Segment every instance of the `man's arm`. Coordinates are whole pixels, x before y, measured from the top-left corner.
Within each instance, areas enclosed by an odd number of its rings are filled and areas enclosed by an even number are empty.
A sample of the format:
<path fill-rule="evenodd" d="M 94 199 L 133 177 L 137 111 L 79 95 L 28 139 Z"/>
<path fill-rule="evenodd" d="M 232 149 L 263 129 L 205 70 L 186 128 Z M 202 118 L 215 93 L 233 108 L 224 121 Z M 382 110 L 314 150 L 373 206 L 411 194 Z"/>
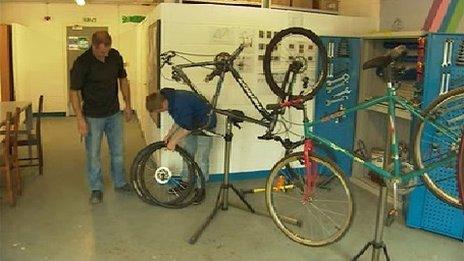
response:
<path fill-rule="evenodd" d="M 168 141 L 171 137 L 180 127 L 175 123 L 173 123 L 170 129 L 163 140 L 165 141 L 163 142 L 168 142 Z"/>
<path fill-rule="evenodd" d="M 125 102 L 124 115 L 126 119 L 126 121 L 130 121 L 132 119 L 133 115 L 132 107 L 131 106 L 130 87 L 127 78 L 119 78 L 119 83 L 121 92 L 123 96 L 124 102 Z"/>
<path fill-rule="evenodd" d="M 174 150 L 176 145 L 184 138 L 192 132 L 190 131 L 179 127 L 169 140 L 167 144 L 167 148 L 170 150 Z"/>
<path fill-rule="evenodd" d="M 81 104 L 82 104 L 81 100 L 80 91 L 78 90 L 70 90 L 70 95 L 71 103 L 75 113 L 76 113 L 76 117 L 77 121 L 79 134 L 82 136 L 86 136 L 88 132 L 87 124 L 84 116 L 82 110 Z"/>

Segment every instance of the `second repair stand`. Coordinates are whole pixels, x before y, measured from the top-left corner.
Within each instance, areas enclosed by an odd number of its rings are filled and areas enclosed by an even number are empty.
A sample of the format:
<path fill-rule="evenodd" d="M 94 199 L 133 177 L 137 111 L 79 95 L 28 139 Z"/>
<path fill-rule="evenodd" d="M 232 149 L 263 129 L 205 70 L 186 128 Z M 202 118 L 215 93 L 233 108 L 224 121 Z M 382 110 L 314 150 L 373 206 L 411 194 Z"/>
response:
<path fill-rule="evenodd" d="M 252 206 L 247 202 L 242 193 L 237 190 L 233 185 L 229 183 L 230 160 L 231 150 L 231 144 L 233 135 L 232 132 L 233 124 L 237 125 L 236 124 L 241 121 L 239 119 L 228 116 L 227 118 L 226 129 L 226 133 L 224 137 L 225 142 L 224 165 L 224 175 L 223 182 L 218 193 L 214 209 L 204 222 L 198 229 L 190 239 L 189 242 L 191 244 L 195 244 L 201 235 L 212 220 L 216 215 L 220 209 L 224 211 L 228 210 L 229 205 L 230 206 L 244 210 L 248 210 L 252 213 L 256 213 Z M 236 206 L 229 204 L 229 196 L 228 198 L 229 189 L 232 189 L 244 204 L 246 205 L 247 209 Z"/>
<path fill-rule="evenodd" d="M 373 248 L 371 261 L 379 261 L 380 256 L 380 252 L 382 249 L 387 261 L 390 261 L 390 258 L 388 254 L 386 245 L 383 240 L 383 233 L 386 221 L 386 211 L 388 191 L 385 182 L 381 182 L 381 184 L 379 184 L 380 190 L 376 219 L 376 223 L 374 239 L 366 244 L 352 260 L 353 261 L 357 261 L 367 250 L 371 245 Z M 390 146 L 393 133 L 391 131 L 387 131 L 386 143 L 385 147 L 384 156 L 383 168 L 387 169 L 390 164 L 391 160 L 391 150 Z M 387 126 L 387 130 L 394 130 L 394 127 Z M 389 82 L 389 89 L 391 86 L 391 82 Z M 388 123 L 388 117 L 387 120 Z"/>

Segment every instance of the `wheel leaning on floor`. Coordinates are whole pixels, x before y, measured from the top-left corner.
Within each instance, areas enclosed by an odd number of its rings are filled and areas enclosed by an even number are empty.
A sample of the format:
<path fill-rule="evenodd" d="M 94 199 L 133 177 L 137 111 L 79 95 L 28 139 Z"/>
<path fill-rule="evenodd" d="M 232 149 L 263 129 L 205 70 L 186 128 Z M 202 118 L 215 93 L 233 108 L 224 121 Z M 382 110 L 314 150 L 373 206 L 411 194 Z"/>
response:
<path fill-rule="evenodd" d="M 196 195 L 196 189 L 204 189 L 205 180 L 201 170 L 191 156 L 182 148 L 177 145 L 174 151 L 168 151 L 165 143 L 161 141 L 153 143 L 147 146 L 139 152 L 132 163 L 131 172 L 131 183 L 138 197 L 145 202 L 152 205 L 156 205 L 168 208 L 182 208 L 191 205 Z M 181 175 L 182 167 L 184 163 L 188 170 L 186 176 L 182 178 Z"/>

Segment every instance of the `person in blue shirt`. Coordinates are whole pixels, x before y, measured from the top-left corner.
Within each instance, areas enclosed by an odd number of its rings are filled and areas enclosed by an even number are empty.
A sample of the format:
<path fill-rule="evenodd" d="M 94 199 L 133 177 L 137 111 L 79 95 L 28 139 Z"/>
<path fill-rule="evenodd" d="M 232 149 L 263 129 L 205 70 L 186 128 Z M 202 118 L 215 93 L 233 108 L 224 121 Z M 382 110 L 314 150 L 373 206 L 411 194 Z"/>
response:
<path fill-rule="evenodd" d="M 159 92 L 150 94 L 146 98 L 146 108 L 154 121 L 158 113 L 168 111 L 174 122 L 170 129 L 163 139 L 169 150 L 174 150 L 177 144 L 181 144 L 184 149 L 193 156 L 203 173 L 207 182 L 209 175 L 209 156 L 212 145 L 212 137 L 201 134 L 202 129 L 213 131 L 216 126 L 217 120 L 215 113 L 212 112 L 211 106 L 194 92 L 182 90 L 175 90 L 171 88 L 163 88 Z M 187 166 L 184 164 L 181 175 L 183 178 L 187 178 Z M 204 196 L 204 191 L 200 191 L 200 201 Z"/>

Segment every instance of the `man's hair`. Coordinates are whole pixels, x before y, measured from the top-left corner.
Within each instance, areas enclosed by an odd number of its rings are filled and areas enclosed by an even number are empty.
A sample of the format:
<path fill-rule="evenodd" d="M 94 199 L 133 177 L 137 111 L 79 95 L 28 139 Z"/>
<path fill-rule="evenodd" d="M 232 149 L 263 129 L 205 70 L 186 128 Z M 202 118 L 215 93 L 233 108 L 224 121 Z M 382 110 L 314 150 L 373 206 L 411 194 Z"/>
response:
<path fill-rule="evenodd" d="M 101 44 L 103 44 L 108 47 L 109 45 L 110 47 L 112 43 L 112 39 L 111 37 L 107 31 L 98 31 L 92 34 L 92 45 L 97 46 L 98 46 Z"/>
<path fill-rule="evenodd" d="M 161 109 L 163 106 L 163 102 L 166 98 L 159 92 L 154 92 L 156 93 L 149 94 L 146 98 L 146 109 L 150 112 Z"/>

